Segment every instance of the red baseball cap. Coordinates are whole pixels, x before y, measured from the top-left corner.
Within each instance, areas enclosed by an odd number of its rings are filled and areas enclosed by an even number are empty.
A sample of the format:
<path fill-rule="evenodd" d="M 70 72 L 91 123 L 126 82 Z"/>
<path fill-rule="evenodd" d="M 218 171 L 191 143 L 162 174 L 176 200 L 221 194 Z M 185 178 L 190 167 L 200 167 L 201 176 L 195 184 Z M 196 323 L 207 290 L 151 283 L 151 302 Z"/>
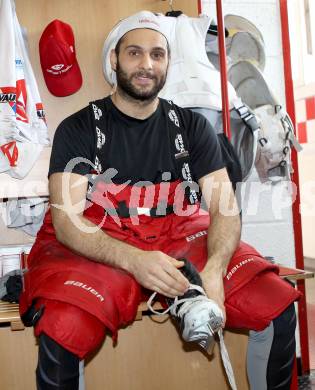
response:
<path fill-rule="evenodd" d="M 82 76 L 76 57 L 73 31 L 70 25 L 56 19 L 49 23 L 43 32 L 39 42 L 40 61 L 44 77 L 48 90 L 54 95 L 60 97 L 67 96 L 72 94 L 79 90 L 82 85 Z"/>

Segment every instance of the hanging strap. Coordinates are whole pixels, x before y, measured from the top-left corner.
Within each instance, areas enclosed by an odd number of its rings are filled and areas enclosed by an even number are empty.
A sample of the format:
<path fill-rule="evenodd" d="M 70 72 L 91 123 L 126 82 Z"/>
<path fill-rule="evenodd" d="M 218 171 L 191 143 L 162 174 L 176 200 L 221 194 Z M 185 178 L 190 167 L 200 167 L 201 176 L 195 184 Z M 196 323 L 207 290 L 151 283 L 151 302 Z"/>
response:
<path fill-rule="evenodd" d="M 245 124 L 252 132 L 254 134 L 255 131 L 259 130 L 260 127 L 256 118 L 256 117 L 251 111 L 248 106 L 244 104 L 240 98 L 236 98 L 238 99 L 234 99 L 232 103 L 233 103 L 235 109 L 238 113 Z"/>
<path fill-rule="evenodd" d="M 302 147 L 295 136 L 294 130 L 294 126 L 291 120 L 291 119 L 287 113 L 282 107 L 281 105 L 276 105 L 275 108 L 275 113 L 281 121 L 285 130 L 286 134 L 286 139 L 289 140 L 291 146 L 295 148 L 298 153 L 302 150 Z"/>
<path fill-rule="evenodd" d="M 109 117 L 107 113 L 109 109 L 107 99 L 103 99 L 97 100 L 89 103 L 90 110 L 90 114 L 93 120 L 95 130 L 96 144 L 95 169 L 98 174 L 105 172 L 105 166 L 101 166 L 101 161 L 104 165 L 106 163 L 110 144 L 111 143 L 112 133 L 108 124 Z"/>

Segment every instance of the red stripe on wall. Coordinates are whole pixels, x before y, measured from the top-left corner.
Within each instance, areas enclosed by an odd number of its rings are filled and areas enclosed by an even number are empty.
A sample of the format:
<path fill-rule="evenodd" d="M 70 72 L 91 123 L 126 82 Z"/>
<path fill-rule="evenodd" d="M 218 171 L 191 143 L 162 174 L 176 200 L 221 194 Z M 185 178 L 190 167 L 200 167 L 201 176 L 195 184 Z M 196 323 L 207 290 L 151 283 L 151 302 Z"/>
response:
<path fill-rule="evenodd" d="M 308 120 L 315 119 L 315 97 L 313 96 L 314 97 L 310 97 L 305 100 L 306 104 L 306 119 Z"/>
<path fill-rule="evenodd" d="M 286 101 L 287 110 L 294 124 L 296 124 L 293 81 L 292 76 L 290 39 L 289 28 L 288 8 L 287 4 L 288 0 L 279 0 L 280 2 L 281 28 L 283 52 Z M 293 166 L 292 180 L 296 186 L 296 198 L 292 206 L 295 250 L 296 266 L 298 268 L 304 269 L 304 259 L 303 250 L 302 231 L 300 207 L 299 171 L 297 153 L 293 147 L 292 152 L 292 168 Z M 297 289 L 303 294 L 299 302 L 298 307 L 300 334 L 302 369 L 303 374 L 309 373 L 310 370 L 309 357 L 308 330 L 305 291 L 305 280 L 297 281 Z"/>
<path fill-rule="evenodd" d="M 298 124 L 298 141 L 301 143 L 307 143 L 307 123 L 305 122 L 301 122 L 299 123 Z"/>

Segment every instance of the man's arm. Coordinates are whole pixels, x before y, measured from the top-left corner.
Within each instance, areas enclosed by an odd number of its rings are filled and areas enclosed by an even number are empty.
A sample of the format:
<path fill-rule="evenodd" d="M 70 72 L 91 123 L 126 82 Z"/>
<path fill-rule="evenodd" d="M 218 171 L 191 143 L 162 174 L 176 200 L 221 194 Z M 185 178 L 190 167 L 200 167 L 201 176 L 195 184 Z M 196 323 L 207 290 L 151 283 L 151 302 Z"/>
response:
<path fill-rule="evenodd" d="M 169 297 L 181 295 L 187 290 L 189 283 L 177 268 L 181 267 L 184 263 L 170 257 L 159 251 L 144 251 L 109 236 L 102 229 L 98 229 L 96 225 L 83 216 L 88 182 L 87 178 L 81 175 L 66 172 L 51 174 L 49 181 L 49 186 L 52 220 L 57 240 L 75 252 L 92 260 L 122 269 L 132 274 L 139 283 L 145 287 Z"/>
<path fill-rule="evenodd" d="M 224 311 L 224 297 L 223 278 L 226 272 L 227 266 L 232 256 L 240 241 L 241 227 L 240 217 L 231 183 L 225 168 L 216 171 L 203 177 L 199 181 L 199 185 L 210 215 L 210 225 L 208 231 L 208 261 L 201 275 L 205 290 L 209 298 L 217 302 Z"/>

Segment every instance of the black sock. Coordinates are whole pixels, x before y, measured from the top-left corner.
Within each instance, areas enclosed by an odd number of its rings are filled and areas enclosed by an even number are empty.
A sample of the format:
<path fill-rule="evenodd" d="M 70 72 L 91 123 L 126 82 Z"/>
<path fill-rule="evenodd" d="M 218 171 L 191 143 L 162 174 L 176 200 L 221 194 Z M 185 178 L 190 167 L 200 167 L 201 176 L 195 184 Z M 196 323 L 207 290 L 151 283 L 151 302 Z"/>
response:
<path fill-rule="evenodd" d="M 290 390 L 290 387 L 296 347 L 295 337 L 296 319 L 294 304 L 291 304 L 286 310 L 275 319 L 273 320 L 274 334 L 273 340 L 268 361 L 267 374 L 267 386 L 268 390 L 276 389 L 279 390 Z"/>
<path fill-rule="evenodd" d="M 75 355 L 65 349 L 45 334 L 41 334 L 39 338 L 39 342 L 38 365 L 36 370 L 37 390 L 78 390 L 79 384 L 79 358 Z"/>

